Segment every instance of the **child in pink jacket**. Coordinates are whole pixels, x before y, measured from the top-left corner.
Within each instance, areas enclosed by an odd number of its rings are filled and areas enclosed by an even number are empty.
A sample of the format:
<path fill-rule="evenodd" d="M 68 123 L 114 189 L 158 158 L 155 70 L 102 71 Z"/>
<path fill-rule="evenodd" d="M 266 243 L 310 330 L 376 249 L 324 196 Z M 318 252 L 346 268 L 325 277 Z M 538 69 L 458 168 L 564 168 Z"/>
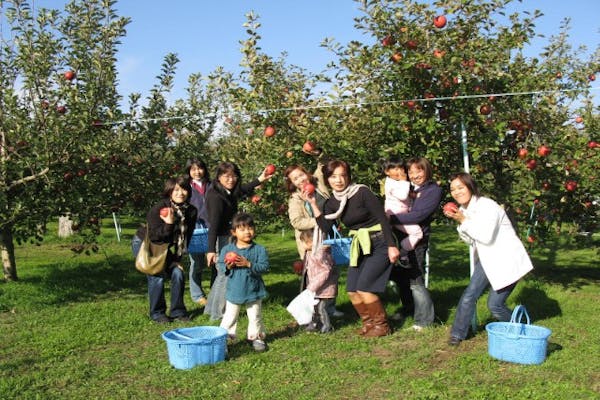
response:
<path fill-rule="evenodd" d="M 306 326 L 306 330 L 310 332 L 316 332 L 327 333 L 333 331 L 329 316 L 326 310 L 330 304 L 337 297 L 339 272 L 335 266 L 331 252 L 330 246 L 322 245 L 313 250 L 313 230 L 305 230 L 300 234 L 300 239 L 304 245 L 305 250 L 304 263 L 308 277 L 308 283 L 306 289 L 315 293 L 315 301 L 313 317 L 311 322 Z"/>

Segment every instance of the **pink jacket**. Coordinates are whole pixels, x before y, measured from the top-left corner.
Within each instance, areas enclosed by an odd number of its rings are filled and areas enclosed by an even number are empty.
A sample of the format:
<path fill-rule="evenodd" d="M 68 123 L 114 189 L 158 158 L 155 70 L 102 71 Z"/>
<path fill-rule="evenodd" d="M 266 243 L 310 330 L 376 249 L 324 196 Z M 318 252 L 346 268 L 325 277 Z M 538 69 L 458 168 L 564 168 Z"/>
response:
<path fill-rule="evenodd" d="M 307 289 L 316 293 L 315 298 L 334 298 L 337 296 L 339 272 L 333 261 L 330 246 L 320 246 L 314 254 L 310 251 L 306 252 L 304 261 L 308 279 Z"/>

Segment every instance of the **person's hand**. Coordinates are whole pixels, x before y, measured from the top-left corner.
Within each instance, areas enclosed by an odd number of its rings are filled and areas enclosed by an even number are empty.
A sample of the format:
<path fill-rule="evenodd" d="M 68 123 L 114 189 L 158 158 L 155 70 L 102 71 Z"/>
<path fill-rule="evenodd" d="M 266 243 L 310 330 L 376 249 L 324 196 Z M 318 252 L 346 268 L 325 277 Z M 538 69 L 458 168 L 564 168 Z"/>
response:
<path fill-rule="evenodd" d="M 207 265 L 210 266 L 215 264 L 217 259 L 217 254 L 213 252 L 209 253 L 206 253 L 206 255 Z"/>
<path fill-rule="evenodd" d="M 261 183 L 267 180 L 272 178 L 275 173 L 276 172 L 271 172 L 269 175 L 269 172 L 268 167 L 265 167 L 258 179 Z"/>
<path fill-rule="evenodd" d="M 251 268 L 251 262 L 246 258 L 242 256 L 238 256 L 238 258 L 236 262 L 235 261 L 235 266 L 243 268 Z"/>
<path fill-rule="evenodd" d="M 399 259 L 400 255 L 400 251 L 397 247 L 393 246 L 389 246 L 388 249 L 388 257 L 390 261 L 390 263 L 394 264 Z"/>
<path fill-rule="evenodd" d="M 466 219 L 466 217 L 462 212 L 461 210 L 455 210 L 457 211 L 449 210 L 444 210 L 444 212 L 443 212 L 445 216 L 456 221 L 460 224 Z"/>
<path fill-rule="evenodd" d="M 160 210 L 159 217 L 167 224 L 172 224 L 175 222 L 174 213 L 172 207 L 165 207 Z"/>

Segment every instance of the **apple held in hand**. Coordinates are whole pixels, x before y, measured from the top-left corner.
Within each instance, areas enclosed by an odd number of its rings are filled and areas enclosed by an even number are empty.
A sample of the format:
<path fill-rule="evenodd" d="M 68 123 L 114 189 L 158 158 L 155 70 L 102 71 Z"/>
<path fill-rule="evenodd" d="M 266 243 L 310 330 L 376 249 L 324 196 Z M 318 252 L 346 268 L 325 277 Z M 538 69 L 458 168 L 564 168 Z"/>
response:
<path fill-rule="evenodd" d="M 311 183 L 307 183 L 303 185 L 303 190 L 307 195 L 311 195 L 314 194 L 315 190 L 315 186 Z"/>
<path fill-rule="evenodd" d="M 265 172 L 267 175 L 271 175 L 275 172 L 276 168 L 275 165 L 271 164 L 268 164 L 265 168 Z"/>
<path fill-rule="evenodd" d="M 169 213 L 169 208 L 167 207 L 163 207 L 165 208 L 161 208 L 159 212 L 161 217 L 165 217 L 165 218 L 167 217 Z"/>
<path fill-rule="evenodd" d="M 443 207 L 443 208 L 444 213 L 456 213 L 458 210 L 458 205 L 453 202 L 447 202 Z"/>
<path fill-rule="evenodd" d="M 224 255 L 224 262 L 227 264 L 233 264 L 237 262 L 239 256 L 238 255 L 238 254 L 232 251 L 229 252 Z"/>
<path fill-rule="evenodd" d="M 304 266 L 303 261 L 299 260 L 297 260 L 293 262 L 293 269 L 295 274 L 300 275 L 302 274 Z"/>

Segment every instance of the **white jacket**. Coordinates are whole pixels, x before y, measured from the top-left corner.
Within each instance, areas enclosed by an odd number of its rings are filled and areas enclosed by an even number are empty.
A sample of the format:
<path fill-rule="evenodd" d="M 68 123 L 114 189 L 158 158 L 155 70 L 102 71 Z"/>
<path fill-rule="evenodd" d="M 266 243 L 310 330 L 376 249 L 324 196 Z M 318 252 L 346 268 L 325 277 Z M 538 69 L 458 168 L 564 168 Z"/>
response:
<path fill-rule="evenodd" d="M 462 207 L 460 208 L 466 217 L 462 224 L 457 227 L 459 236 L 473 247 L 475 260 L 479 260 L 488 279 L 494 290 L 499 290 L 517 281 L 533 268 L 531 261 L 521 241 L 515 232 L 513 227 L 503 208 L 498 205 L 494 200 L 484 197 L 473 196 L 466 209 Z"/>

